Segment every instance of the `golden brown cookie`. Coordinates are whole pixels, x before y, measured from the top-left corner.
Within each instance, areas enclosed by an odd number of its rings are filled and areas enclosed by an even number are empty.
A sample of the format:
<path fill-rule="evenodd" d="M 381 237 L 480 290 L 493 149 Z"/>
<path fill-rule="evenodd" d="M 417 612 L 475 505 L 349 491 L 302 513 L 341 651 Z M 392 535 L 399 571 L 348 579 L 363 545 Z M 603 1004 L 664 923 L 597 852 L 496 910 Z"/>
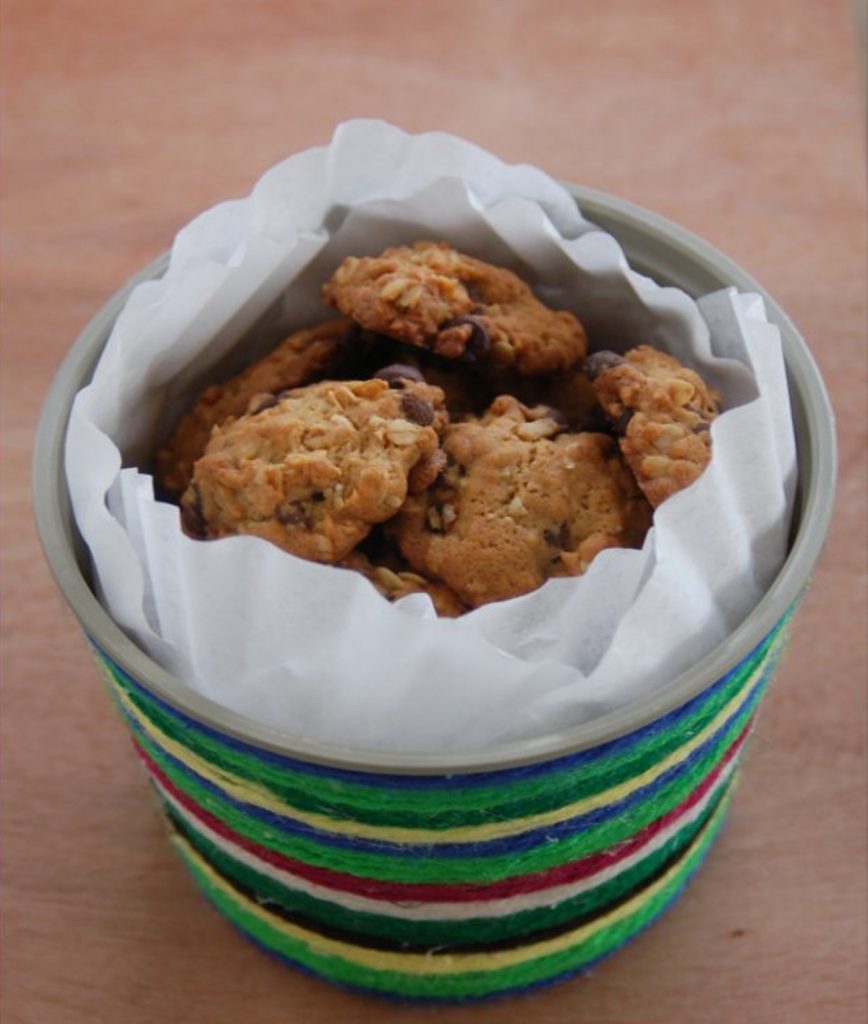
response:
<path fill-rule="evenodd" d="M 599 551 L 607 547 L 640 547 L 651 521 L 651 511 L 623 462 L 613 437 L 589 432 L 569 433 L 547 407 L 528 408 L 510 396 L 499 397 L 484 416 L 449 425 L 443 433 L 442 448 L 448 461 L 445 470 L 426 492 L 410 496 L 398 516 L 384 528 L 395 537 L 404 557 L 419 572 L 443 581 L 471 608 L 531 591 L 551 577 L 581 574 Z"/>
<path fill-rule="evenodd" d="M 411 380 L 398 390 L 381 380 L 341 382 L 326 381 L 293 390 L 260 411 L 214 428 L 204 455 L 195 463 L 192 481 L 182 497 L 182 518 L 187 533 L 208 539 L 243 533 L 262 537 L 298 556 L 326 563 L 340 562 L 367 535 L 373 525 L 395 515 L 409 491 L 421 491 L 435 479 L 445 460 L 439 450 L 438 435 L 446 423 L 442 391 Z"/>
<path fill-rule="evenodd" d="M 656 507 L 673 494 L 691 484 L 702 472 L 711 458 L 710 424 L 720 412 L 720 397 L 697 374 L 669 355 L 646 345 L 629 350 L 624 357 L 605 351 L 595 353 L 586 360 L 585 368 L 604 411 L 618 434 L 621 451 L 652 506 Z"/>
<path fill-rule="evenodd" d="M 413 593 L 427 593 L 431 599 L 437 614 L 443 617 L 457 617 L 468 610 L 455 593 L 442 583 L 430 580 L 412 571 L 397 560 L 398 564 L 376 564 L 360 551 L 354 550 L 340 565 L 359 572 L 369 579 L 381 594 L 392 602 Z"/>
<path fill-rule="evenodd" d="M 204 452 L 213 427 L 232 417 L 243 415 L 253 397 L 265 393 L 273 394 L 303 385 L 320 377 L 336 363 L 342 353 L 342 343 L 351 325 L 349 321 L 340 319 L 292 333 L 273 351 L 224 383 L 212 385 L 204 390 L 190 411 L 181 419 L 170 438 L 158 451 L 155 458 L 154 474 L 158 484 L 163 491 L 176 496 L 183 492 L 191 478 L 193 464 Z"/>
<path fill-rule="evenodd" d="M 533 375 L 572 370 L 580 364 L 588 348 L 584 328 L 569 311 L 553 311 L 541 303 L 524 281 L 507 269 L 496 267 L 456 251 L 445 243 L 419 242 L 413 245 L 390 248 L 377 257 L 348 257 L 323 288 L 323 300 L 369 330 L 382 333 L 449 358 L 489 362 L 496 366 L 513 367 L 523 374 Z"/>

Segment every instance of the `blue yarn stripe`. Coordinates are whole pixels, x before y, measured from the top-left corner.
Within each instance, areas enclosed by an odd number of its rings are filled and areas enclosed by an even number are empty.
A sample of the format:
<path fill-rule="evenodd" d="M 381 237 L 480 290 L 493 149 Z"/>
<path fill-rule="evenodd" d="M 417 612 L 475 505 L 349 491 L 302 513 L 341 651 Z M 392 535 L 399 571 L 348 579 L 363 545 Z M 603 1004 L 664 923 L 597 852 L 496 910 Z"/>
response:
<path fill-rule="evenodd" d="M 99 656 L 109 664 L 125 686 L 151 700 L 185 727 L 210 737 L 227 747 L 266 762 L 305 774 L 384 788 L 407 789 L 433 789 L 466 788 L 470 786 L 507 785 L 513 781 L 568 771 L 574 767 L 591 763 L 613 753 L 624 752 L 647 737 L 676 727 L 680 721 L 694 713 L 730 682 L 746 663 L 768 649 L 789 617 L 788 612 L 765 638 L 741 661 L 706 690 L 674 711 L 633 732 L 590 749 L 556 759 L 501 770 L 439 775 L 405 775 L 361 771 L 312 763 L 266 750 L 221 732 L 188 716 L 140 684 L 127 673 L 90 637 L 90 642 Z"/>
<path fill-rule="evenodd" d="M 163 749 L 160 753 L 178 772 L 248 816 L 284 833 L 312 839 L 324 846 L 401 857 L 424 857 L 465 858 L 469 855 L 482 857 L 529 850 L 555 839 L 577 834 L 617 817 L 654 796 L 659 790 L 686 773 L 717 743 L 737 717 L 754 712 L 773 668 L 769 665 L 754 686 L 744 704 L 740 705 L 722 726 L 684 760 L 668 769 L 657 778 L 622 800 L 561 822 L 508 837 L 490 840 L 436 844 L 399 844 L 387 841 L 343 836 L 328 832 L 235 798 Z M 121 709 L 132 731 L 137 735 L 147 737 L 137 722 Z"/>

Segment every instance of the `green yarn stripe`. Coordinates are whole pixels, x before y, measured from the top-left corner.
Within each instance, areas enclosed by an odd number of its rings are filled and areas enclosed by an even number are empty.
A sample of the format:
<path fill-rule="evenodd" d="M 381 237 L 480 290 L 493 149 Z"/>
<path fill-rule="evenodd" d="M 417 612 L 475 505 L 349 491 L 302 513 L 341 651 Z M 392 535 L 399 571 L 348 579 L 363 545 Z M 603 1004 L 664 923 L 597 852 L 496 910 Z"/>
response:
<path fill-rule="evenodd" d="M 543 983 L 582 968 L 617 948 L 649 924 L 669 906 L 698 867 L 714 840 L 724 819 L 729 801 L 725 799 L 678 869 L 667 881 L 627 916 L 601 928 L 569 948 L 498 969 L 438 975 L 428 975 L 372 968 L 317 949 L 315 941 L 305 942 L 283 932 L 275 919 L 263 918 L 204 873 L 180 840 L 175 839 L 175 845 L 200 888 L 213 905 L 259 945 L 303 968 L 339 984 L 376 993 L 413 999 L 454 1001 L 478 999 Z"/>
<path fill-rule="evenodd" d="M 164 801 L 163 809 L 172 827 L 219 873 L 243 889 L 255 892 L 260 903 L 279 905 L 284 909 L 344 932 L 390 940 L 395 943 L 434 948 L 489 943 L 532 934 L 581 917 L 615 902 L 656 874 L 665 863 L 687 847 L 712 817 L 723 795 L 719 795 L 698 819 L 684 826 L 660 847 L 626 870 L 589 890 L 555 905 L 520 911 L 507 916 L 489 917 L 479 916 L 456 920 L 412 920 L 349 909 L 288 887 L 278 880 L 238 861 L 201 834 L 188 827 Z M 468 904 L 468 913 L 473 914 L 473 904 Z"/>
<path fill-rule="evenodd" d="M 220 796 L 202 786 L 189 774 L 180 770 L 144 735 L 138 734 L 137 740 L 174 785 L 196 803 L 220 819 L 233 831 L 293 859 L 339 872 L 382 881 L 443 884 L 492 882 L 552 868 L 609 848 L 629 838 L 641 829 L 679 805 L 714 767 L 744 728 L 755 709 L 751 701 L 708 752 L 687 771 L 659 788 L 652 797 L 635 805 L 622 815 L 589 827 L 583 831 L 530 849 L 496 855 L 453 857 L 437 856 L 436 847 L 427 847 L 426 856 L 397 856 L 347 848 L 335 849 L 308 837 L 282 832 L 249 815 Z"/>
<path fill-rule="evenodd" d="M 136 688 L 131 687 L 105 662 L 105 666 L 115 682 L 142 713 L 165 734 L 221 770 L 262 786 L 290 806 L 340 819 L 376 825 L 442 829 L 508 820 L 545 812 L 601 792 L 625 778 L 639 774 L 673 752 L 692 735 L 701 730 L 744 685 L 778 640 L 780 630 L 776 630 L 734 674 L 731 680 L 713 694 L 675 728 L 656 730 L 625 749 L 542 778 L 520 778 L 496 784 L 452 790 L 400 790 L 313 775 L 265 762 L 185 725 Z"/>

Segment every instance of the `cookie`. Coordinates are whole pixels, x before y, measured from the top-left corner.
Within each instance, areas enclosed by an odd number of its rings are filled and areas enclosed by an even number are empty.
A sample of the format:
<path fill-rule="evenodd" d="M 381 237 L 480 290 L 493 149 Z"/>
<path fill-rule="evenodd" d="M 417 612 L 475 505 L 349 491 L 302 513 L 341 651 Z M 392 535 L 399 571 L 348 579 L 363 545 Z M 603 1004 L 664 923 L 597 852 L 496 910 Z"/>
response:
<path fill-rule="evenodd" d="M 711 459 L 710 424 L 720 412 L 720 397 L 693 371 L 671 356 L 646 345 L 629 350 L 624 357 L 605 351 L 595 353 L 586 360 L 585 371 L 590 378 L 603 410 L 619 437 L 622 452 L 650 504 L 655 507 L 696 480 Z"/>
<path fill-rule="evenodd" d="M 440 390 L 412 380 L 397 389 L 382 380 L 341 382 L 325 381 L 260 401 L 261 410 L 214 428 L 204 455 L 194 465 L 192 481 L 181 499 L 182 520 L 187 533 L 208 539 L 243 533 L 259 536 L 300 557 L 326 563 L 340 562 L 367 535 L 373 525 L 394 516 L 410 491 L 421 491 L 435 479 L 445 461 L 439 450 L 438 435 L 447 422 Z"/>
<path fill-rule="evenodd" d="M 431 599 L 437 614 L 443 617 L 457 617 L 468 610 L 453 591 L 443 584 L 428 579 L 399 564 L 387 565 L 374 563 L 364 554 L 356 549 L 340 565 L 361 573 L 372 583 L 381 594 L 392 602 L 413 593 L 427 593 Z"/>
<path fill-rule="evenodd" d="M 552 311 L 540 302 L 524 281 L 507 269 L 496 267 L 456 251 L 445 243 L 419 242 L 413 245 L 390 248 L 377 257 L 348 257 L 322 289 L 323 300 L 364 327 L 449 358 L 512 367 L 526 376 L 572 370 L 580 364 L 588 348 L 584 328 L 569 311 Z"/>
<path fill-rule="evenodd" d="M 621 458 L 616 441 L 606 434 L 566 431 L 563 418 L 546 407 L 528 408 L 509 395 L 497 398 L 484 416 L 448 425 L 440 441 L 448 463 L 443 472 L 426 492 L 410 496 L 399 514 L 385 526 L 414 570 L 444 582 L 466 604 L 473 607 L 532 591 L 550 577 L 580 575 L 599 551 L 608 547 L 640 547 L 651 521 L 651 510 Z"/>
<path fill-rule="evenodd" d="M 191 480 L 193 463 L 203 454 L 214 426 L 245 413 L 251 400 L 258 395 L 298 387 L 321 377 L 339 361 L 343 353 L 343 342 L 352 324 L 342 318 L 292 333 L 273 351 L 224 383 L 212 385 L 203 391 L 192 408 L 180 421 L 168 441 L 160 448 L 155 457 L 154 474 L 158 485 L 165 493 L 176 496 L 182 493 Z"/>

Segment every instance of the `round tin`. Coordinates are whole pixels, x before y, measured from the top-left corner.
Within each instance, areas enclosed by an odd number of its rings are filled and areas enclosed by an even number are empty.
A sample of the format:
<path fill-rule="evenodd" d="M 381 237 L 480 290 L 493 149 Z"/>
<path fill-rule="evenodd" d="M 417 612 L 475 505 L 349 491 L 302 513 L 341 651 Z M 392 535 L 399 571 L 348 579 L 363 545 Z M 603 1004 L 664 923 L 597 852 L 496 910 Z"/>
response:
<path fill-rule="evenodd" d="M 80 334 L 56 376 L 40 417 L 33 464 L 34 507 L 41 540 L 54 578 L 89 639 L 167 815 L 176 847 L 207 897 L 255 942 L 290 963 L 345 986 L 391 996 L 438 1001 L 471 1000 L 532 988 L 580 971 L 636 934 L 671 904 L 701 861 L 724 817 L 739 760 L 795 608 L 822 548 L 832 509 L 836 471 L 835 421 L 822 380 L 805 343 L 783 311 L 744 270 L 699 238 L 652 212 L 600 192 L 569 186 L 584 215 L 617 238 L 634 270 L 696 297 L 724 287 L 759 293 L 782 335 L 798 455 L 799 484 L 790 552 L 776 580 L 748 618 L 716 649 L 647 698 L 584 724 L 531 741 L 464 753 L 393 755 L 295 738 L 242 717 L 199 695 L 150 659 L 110 618 L 92 593 L 86 552 L 72 522 L 63 466 L 64 435 L 74 394 L 87 383 L 117 316 L 135 284 L 161 274 L 168 256 L 156 259 L 113 296 Z"/>

